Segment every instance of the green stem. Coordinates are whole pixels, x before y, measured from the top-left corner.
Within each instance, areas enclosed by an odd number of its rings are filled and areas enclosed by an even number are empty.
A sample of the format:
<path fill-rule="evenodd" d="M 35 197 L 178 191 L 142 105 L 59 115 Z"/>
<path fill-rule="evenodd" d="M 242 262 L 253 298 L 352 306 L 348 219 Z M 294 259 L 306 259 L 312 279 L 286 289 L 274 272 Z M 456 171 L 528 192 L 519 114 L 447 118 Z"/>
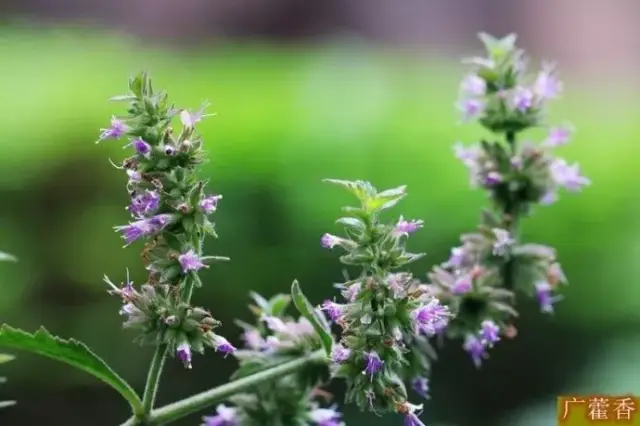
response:
<path fill-rule="evenodd" d="M 168 347 L 165 343 L 157 346 L 152 359 L 148 373 L 143 398 L 143 403 L 144 415 L 148 416 L 152 409 L 154 404 L 157 392 L 159 386 L 159 382 L 165 359 L 167 354 Z"/>
<path fill-rule="evenodd" d="M 236 380 L 209 390 L 194 395 L 152 411 L 145 421 L 135 418 L 130 419 L 120 426 L 138 426 L 142 424 L 151 426 L 162 425 L 169 423 L 202 410 L 227 399 L 231 396 L 255 387 L 261 384 L 295 372 L 307 365 L 326 362 L 327 358 L 324 350 L 320 349 L 308 355 Z"/>
<path fill-rule="evenodd" d="M 508 230 L 510 234 L 517 242 L 518 238 L 518 231 L 519 207 L 517 201 L 510 197 L 504 208 L 504 220 L 506 229 Z M 516 281 L 514 263 L 510 258 L 504 264 L 501 272 L 504 282 L 504 287 L 509 290 L 513 290 Z M 510 152 L 511 156 L 516 155 L 517 151 L 515 132 L 506 132 L 506 139 Z"/>

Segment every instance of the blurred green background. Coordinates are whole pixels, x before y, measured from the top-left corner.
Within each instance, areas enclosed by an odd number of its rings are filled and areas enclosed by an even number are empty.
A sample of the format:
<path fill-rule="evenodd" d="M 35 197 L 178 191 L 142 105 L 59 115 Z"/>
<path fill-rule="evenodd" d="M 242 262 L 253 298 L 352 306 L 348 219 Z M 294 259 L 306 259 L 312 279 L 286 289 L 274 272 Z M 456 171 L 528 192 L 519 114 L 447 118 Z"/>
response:
<path fill-rule="evenodd" d="M 152 351 L 131 344 L 132 334 L 121 331 L 120 302 L 106 294 L 103 273 L 120 282 L 128 266 L 137 284 L 144 278 L 137 245 L 126 249 L 111 228 L 128 220 L 123 176 L 108 163 L 125 157 L 120 142 L 93 143 L 120 105 L 107 103 L 108 96 L 125 93 L 127 77 L 145 68 L 179 106 L 195 108 L 207 98 L 217 116 L 205 120 L 200 127 L 210 159 L 201 176 L 211 179 L 210 189 L 225 196 L 215 217 L 220 239 L 209 243 L 205 251 L 233 259 L 203 273 L 204 288 L 194 297 L 224 323 L 220 332 L 239 345 L 233 318 L 249 319 L 247 294 L 251 289 L 267 295 L 286 291 L 296 277 L 314 303 L 323 300 L 342 277 L 336 254 L 319 248 L 322 232 L 340 232 L 333 223 L 343 205 L 351 200 L 338 189 L 320 183 L 323 177 L 370 180 L 380 189 L 407 183 L 410 195 L 392 214 L 425 219 L 425 228 L 411 239 L 410 249 L 429 253 L 411 271 L 423 278 L 431 266 L 444 260 L 461 233 L 474 229 L 485 201 L 482 193 L 469 189 L 466 171 L 452 155 L 453 142 L 471 143 L 484 134 L 478 126 L 459 126 L 453 105 L 463 70 L 454 55 L 423 54 L 346 39 L 306 44 L 278 44 L 244 40 L 208 46 L 169 47 L 83 29 L 26 29 L 21 26 L 0 26 L 0 129 L 0 249 L 19 256 L 20 263 L 0 266 L 0 320 L 32 331 L 44 323 L 53 333 L 82 339 L 141 390 Z M 533 302 L 520 299 L 519 338 L 497 346 L 483 370 L 476 371 L 457 343 L 447 345 L 440 354 L 423 420 L 431 425 L 553 425 L 555 397 L 562 393 L 640 393 L 640 265 L 640 204 L 638 197 L 640 154 L 640 108 L 637 78 L 597 80 L 575 69 L 565 72 L 566 96 L 552 107 L 553 122 L 571 121 L 579 130 L 571 144 L 560 151 L 567 159 L 579 162 L 594 184 L 579 195 L 564 195 L 557 205 L 540 209 L 524 225 L 524 239 L 556 246 L 570 284 L 554 318 L 542 316 Z M 18 406 L 0 412 L 0 424 L 114 425 L 128 416 L 127 407 L 114 392 L 71 368 L 22 353 L 0 373 L 10 381 L 0 388 L 0 399 L 18 399 Z M 186 371 L 176 362 L 169 362 L 159 396 L 162 404 L 226 381 L 236 362 L 211 353 L 194 359 L 194 370 Z M 345 406 L 348 425 L 399 424 L 400 419 L 363 415 Z M 339 402 L 343 389 L 339 383 L 331 386 Z M 178 424 L 199 424 L 199 415 Z M 479 48 L 470 37 L 467 53 Z"/>

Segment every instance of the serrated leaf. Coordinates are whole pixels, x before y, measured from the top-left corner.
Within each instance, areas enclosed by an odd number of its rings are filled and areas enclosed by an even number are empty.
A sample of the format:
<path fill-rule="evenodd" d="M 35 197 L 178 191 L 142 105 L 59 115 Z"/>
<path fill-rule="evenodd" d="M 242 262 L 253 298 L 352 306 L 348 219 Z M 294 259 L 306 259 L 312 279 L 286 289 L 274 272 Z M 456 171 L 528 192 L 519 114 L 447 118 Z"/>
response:
<path fill-rule="evenodd" d="M 333 344 L 333 338 L 329 330 L 323 325 L 323 321 L 319 319 L 314 308 L 303 293 L 297 280 L 292 282 L 291 293 L 294 304 L 302 316 L 306 318 L 312 325 L 314 329 L 319 336 L 326 353 L 330 356 Z"/>
<path fill-rule="evenodd" d="M 0 252 L 0 261 L 6 261 L 17 262 L 18 259 L 14 256 L 10 254 L 4 252 Z"/>
<path fill-rule="evenodd" d="M 141 400 L 133 388 L 122 378 L 112 370 L 110 366 L 93 352 L 85 344 L 74 339 L 66 340 L 50 334 L 43 326 L 33 334 L 12 327 L 4 323 L 0 328 L 0 347 L 24 350 L 63 362 L 86 372 L 108 384 L 128 401 L 135 413 L 143 413 Z"/>

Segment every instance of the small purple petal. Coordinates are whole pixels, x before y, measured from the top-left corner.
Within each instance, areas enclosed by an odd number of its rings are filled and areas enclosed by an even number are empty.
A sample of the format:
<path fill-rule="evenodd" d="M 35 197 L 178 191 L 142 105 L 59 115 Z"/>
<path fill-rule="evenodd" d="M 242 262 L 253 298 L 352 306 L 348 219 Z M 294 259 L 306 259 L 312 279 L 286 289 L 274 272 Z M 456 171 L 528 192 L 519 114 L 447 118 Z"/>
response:
<path fill-rule="evenodd" d="M 465 294 L 471 291 L 473 287 L 473 281 L 471 276 L 467 274 L 464 274 L 458 277 L 457 277 L 455 281 L 451 290 L 453 294 L 460 295 Z"/>
<path fill-rule="evenodd" d="M 127 129 L 127 127 L 123 121 L 112 116 L 111 122 L 111 126 L 107 129 L 103 129 L 100 138 L 101 140 L 106 139 L 118 139 L 123 136 Z"/>
<path fill-rule="evenodd" d="M 182 343 L 176 348 L 176 353 L 178 357 L 183 363 L 186 368 L 191 369 L 192 367 L 191 363 L 192 355 L 190 346 L 186 343 Z"/>
<path fill-rule="evenodd" d="M 323 310 L 328 314 L 331 320 L 335 322 L 339 320 L 343 313 L 342 312 L 343 306 L 330 300 L 326 300 L 323 304 L 321 308 Z"/>
<path fill-rule="evenodd" d="M 423 422 L 419 419 L 415 413 L 408 413 L 405 415 L 404 422 L 404 426 L 425 426 Z"/>
<path fill-rule="evenodd" d="M 309 419 L 313 422 L 318 426 L 340 426 L 339 420 L 341 417 L 341 413 L 337 412 L 335 408 L 318 408 L 309 412 Z"/>
<path fill-rule="evenodd" d="M 496 343 L 500 340 L 499 334 L 500 330 L 499 326 L 494 322 L 490 320 L 486 320 L 482 322 L 480 333 L 480 337 L 483 344 L 487 347 L 491 348 Z"/>
<path fill-rule="evenodd" d="M 554 147 L 565 145 L 568 143 L 573 133 L 573 128 L 566 126 L 564 127 L 555 127 L 550 129 L 547 138 L 543 143 L 545 146 Z"/>
<path fill-rule="evenodd" d="M 464 350 L 468 352 L 471 357 L 473 362 L 477 366 L 475 367 L 480 367 L 483 359 L 486 358 L 486 348 L 482 341 L 477 337 L 472 335 L 468 335 L 463 345 Z"/>
<path fill-rule="evenodd" d="M 334 363 L 341 364 L 347 361 L 351 354 L 351 350 L 339 344 L 333 346 L 330 357 Z"/>
<path fill-rule="evenodd" d="M 364 353 L 365 364 L 365 368 L 362 374 L 367 374 L 372 376 L 383 368 L 384 362 L 380 358 L 376 351 L 373 351 Z"/>
<path fill-rule="evenodd" d="M 146 157 L 150 154 L 151 150 L 151 146 L 147 143 L 141 139 L 135 139 L 132 143 L 133 146 L 137 153 Z"/>
<path fill-rule="evenodd" d="M 555 75 L 555 67 L 551 64 L 545 64 L 542 70 L 538 75 L 534 84 L 534 89 L 538 97 L 542 100 L 547 100 L 557 98 L 562 91 L 562 84 Z"/>
<path fill-rule="evenodd" d="M 465 122 L 470 120 L 481 115 L 484 110 L 485 102 L 481 100 L 477 99 L 464 99 L 457 104 L 457 106 L 460 111 L 462 115 L 462 121 Z"/>
<path fill-rule="evenodd" d="M 557 300 L 552 293 L 552 286 L 547 282 L 541 281 L 535 285 L 536 293 L 536 297 L 543 313 L 554 313 L 554 304 Z"/>
<path fill-rule="evenodd" d="M 585 186 L 587 186 L 592 182 L 588 179 L 580 174 L 579 166 L 576 164 L 570 165 L 563 159 L 556 159 L 550 166 L 551 175 L 556 184 L 563 187 L 572 192 L 577 192 Z"/>
<path fill-rule="evenodd" d="M 428 398 L 429 386 L 429 381 L 426 377 L 418 376 L 412 380 L 411 384 L 414 391 L 423 398 Z"/>
<path fill-rule="evenodd" d="M 223 198 L 222 195 L 213 195 L 207 197 L 200 201 L 199 205 L 201 210 L 206 214 L 210 214 L 216 211 L 218 202 Z"/>
<path fill-rule="evenodd" d="M 321 244 L 324 248 L 328 248 L 331 249 L 340 243 L 342 240 L 341 238 L 328 233 L 326 233 L 322 236 L 321 240 Z"/>
<path fill-rule="evenodd" d="M 401 216 L 391 234 L 396 237 L 407 236 L 411 233 L 415 232 L 423 226 L 423 220 L 415 220 L 407 221 Z"/>
<path fill-rule="evenodd" d="M 485 80 L 477 75 L 471 74 L 464 78 L 461 84 L 461 91 L 463 95 L 472 97 L 477 96 L 484 96 L 486 92 L 486 88 L 487 86 Z"/>
<path fill-rule="evenodd" d="M 526 112 L 533 106 L 534 96 L 533 92 L 529 89 L 524 87 L 517 87 L 513 94 L 512 102 L 515 109 L 521 112 Z"/>
<path fill-rule="evenodd" d="M 191 271 L 198 271 L 199 269 L 209 267 L 203 263 L 200 258 L 195 252 L 194 250 L 189 250 L 189 251 L 179 256 L 178 259 L 184 273 Z"/>
<path fill-rule="evenodd" d="M 207 416 L 203 418 L 204 422 L 204 426 L 238 426 L 238 420 L 237 409 L 220 404 L 216 409 L 217 413 L 215 416 Z"/>
<path fill-rule="evenodd" d="M 236 351 L 236 348 L 229 343 L 227 339 L 219 335 L 215 335 L 213 339 L 213 343 L 215 350 L 222 353 L 226 355 L 230 354 Z"/>

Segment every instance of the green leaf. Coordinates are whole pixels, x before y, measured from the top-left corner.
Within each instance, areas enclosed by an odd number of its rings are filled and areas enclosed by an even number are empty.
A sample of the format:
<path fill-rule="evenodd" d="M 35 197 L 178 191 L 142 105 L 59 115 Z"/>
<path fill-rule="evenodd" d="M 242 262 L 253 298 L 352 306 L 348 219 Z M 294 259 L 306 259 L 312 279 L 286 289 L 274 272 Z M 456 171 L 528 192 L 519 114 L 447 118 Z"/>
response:
<path fill-rule="evenodd" d="M 377 194 L 373 197 L 368 200 L 366 207 L 368 211 L 378 211 L 387 209 L 392 207 L 395 205 L 403 198 L 407 195 L 406 191 L 406 187 L 405 185 L 392 189 L 383 191 Z"/>
<path fill-rule="evenodd" d="M 478 34 L 479 39 L 481 40 L 490 56 L 495 59 L 501 59 L 509 53 L 515 48 L 515 44 L 517 39 L 517 35 L 513 33 L 508 35 L 501 39 L 498 39 L 486 33 L 482 32 Z"/>
<path fill-rule="evenodd" d="M 269 314 L 278 317 L 282 316 L 289 305 L 291 301 L 291 296 L 284 294 L 277 294 L 270 299 L 268 303 L 269 309 Z"/>
<path fill-rule="evenodd" d="M 15 357 L 11 355 L 5 354 L 0 354 L 0 364 L 8 362 L 13 360 Z"/>
<path fill-rule="evenodd" d="M 311 324 L 320 337 L 323 347 L 328 355 L 330 355 L 333 344 L 333 338 L 330 332 L 322 320 L 318 316 L 314 308 L 303 293 L 296 279 L 292 284 L 291 293 L 293 301 L 300 314 L 306 318 Z"/>
<path fill-rule="evenodd" d="M 10 254 L 4 252 L 0 252 L 0 261 L 8 261 L 17 262 L 18 259 L 14 256 Z"/>
<path fill-rule="evenodd" d="M 92 375 L 108 384 L 122 395 L 129 403 L 136 414 L 143 413 L 142 403 L 138 395 L 125 380 L 115 373 L 108 364 L 89 349 L 85 344 L 74 339 L 65 340 L 50 334 L 43 326 L 33 334 L 12 327 L 4 323 L 0 328 L 0 347 L 24 350 L 57 360 L 68 364 Z"/>

